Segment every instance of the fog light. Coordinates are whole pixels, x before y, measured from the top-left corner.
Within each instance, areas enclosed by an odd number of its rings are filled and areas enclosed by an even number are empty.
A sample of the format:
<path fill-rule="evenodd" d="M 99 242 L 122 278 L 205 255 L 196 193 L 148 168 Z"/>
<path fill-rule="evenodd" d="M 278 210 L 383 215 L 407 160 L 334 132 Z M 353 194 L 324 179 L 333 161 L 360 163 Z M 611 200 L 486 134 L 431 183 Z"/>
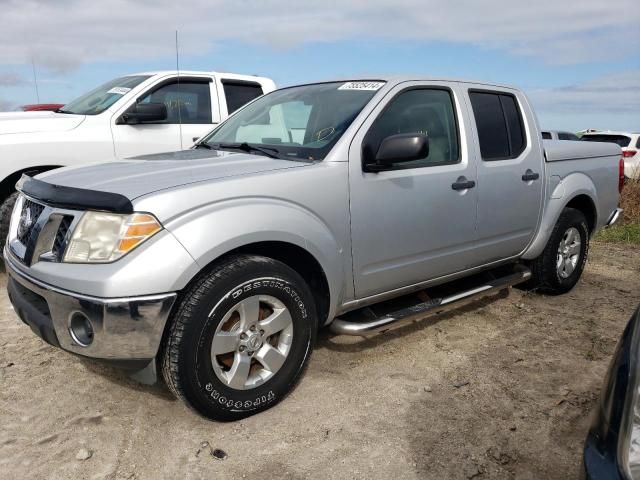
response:
<path fill-rule="evenodd" d="M 93 328 L 90 321 L 86 315 L 80 312 L 75 312 L 70 316 L 69 331 L 71 336 L 76 343 L 81 346 L 86 347 L 92 343 L 94 336 Z"/>

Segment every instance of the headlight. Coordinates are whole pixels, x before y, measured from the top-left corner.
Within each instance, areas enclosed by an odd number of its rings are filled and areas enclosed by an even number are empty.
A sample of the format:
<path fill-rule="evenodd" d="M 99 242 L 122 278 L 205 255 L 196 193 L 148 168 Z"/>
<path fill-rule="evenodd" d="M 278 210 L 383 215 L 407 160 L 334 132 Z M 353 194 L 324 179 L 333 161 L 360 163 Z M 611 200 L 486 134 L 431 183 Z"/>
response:
<path fill-rule="evenodd" d="M 149 214 L 137 213 L 127 215 L 89 211 L 84 214 L 74 231 L 64 254 L 63 262 L 76 263 L 102 263 L 111 262 L 123 256 L 162 229 L 161 225 L 155 217 Z"/>

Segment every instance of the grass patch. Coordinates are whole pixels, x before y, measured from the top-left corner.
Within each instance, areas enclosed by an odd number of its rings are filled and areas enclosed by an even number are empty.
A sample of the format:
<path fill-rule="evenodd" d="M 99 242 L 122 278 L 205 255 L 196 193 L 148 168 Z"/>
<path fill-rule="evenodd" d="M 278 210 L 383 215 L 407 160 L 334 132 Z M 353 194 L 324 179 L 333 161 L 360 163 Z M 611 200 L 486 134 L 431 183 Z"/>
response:
<path fill-rule="evenodd" d="M 593 240 L 606 242 L 628 244 L 640 245 L 640 223 L 628 223 L 624 224 L 617 224 L 609 228 L 601 229 Z"/>

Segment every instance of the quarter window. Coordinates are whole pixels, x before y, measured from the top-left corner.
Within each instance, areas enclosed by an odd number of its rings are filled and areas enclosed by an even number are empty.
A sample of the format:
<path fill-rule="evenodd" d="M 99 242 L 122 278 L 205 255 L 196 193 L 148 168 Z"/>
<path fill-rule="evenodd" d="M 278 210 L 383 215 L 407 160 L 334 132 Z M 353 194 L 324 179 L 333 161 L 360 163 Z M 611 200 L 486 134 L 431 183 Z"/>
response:
<path fill-rule="evenodd" d="M 429 142 L 429 153 L 425 158 L 393 165 L 392 169 L 399 169 L 423 167 L 458 163 L 460 161 L 458 131 L 451 91 L 445 89 L 425 88 L 404 91 L 394 98 L 375 121 L 366 135 L 363 145 L 363 160 L 368 163 L 373 161 L 382 141 L 389 136 L 406 133 L 418 133 L 427 135 Z"/>
<path fill-rule="evenodd" d="M 482 159 L 486 161 L 510 159 L 515 158 L 524 150 L 526 143 L 521 113 L 514 95 L 503 93 L 480 91 L 469 91 L 479 139 Z"/>
<path fill-rule="evenodd" d="M 212 123 L 211 97 L 209 81 L 197 82 L 185 80 L 186 81 L 174 82 L 164 85 L 150 93 L 137 103 L 165 103 L 167 110 L 167 119 L 156 123 L 167 124 L 208 124 Z"/>
<path fill-rule="evenodd" d="M 229 115 L 252 100 L 262 95 L 263 91 L 261 85 L 255 82 L 238 81 L 223 79 L 222 81 L 227 107 Z"/>
<path fill-rule="evenodd" d="M 542 137 L 543 139 L 547 139 L 551 140 L 552 138 L 552 136 L 550 132 L 542 132 Z"/>

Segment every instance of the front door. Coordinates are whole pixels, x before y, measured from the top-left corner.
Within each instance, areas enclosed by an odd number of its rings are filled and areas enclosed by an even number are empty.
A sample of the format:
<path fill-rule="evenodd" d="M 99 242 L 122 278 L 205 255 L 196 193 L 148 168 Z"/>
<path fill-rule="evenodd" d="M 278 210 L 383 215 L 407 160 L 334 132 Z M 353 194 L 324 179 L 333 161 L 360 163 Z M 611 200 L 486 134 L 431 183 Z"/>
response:
<path fill-rule="evenodd" d="M 476 239 L 476 214 L 477 190 L 472 183 L 476 180 L 476 166 L 466 146 L 469 135 L 463 116 L 464 107 L 454 84 L 432 84 L 421 82 L 408 82 L 398 86 L 387 95 L 365 122 L 351 144 L 349 156 L 350 168 L 350 200 L 353 267 L 356 299 L 402 287 L 469 268 L 473 262 L 473 249 Z M 400 133 L 425 133 L 429 139 L 429 153 L 425 158 L 406 163 L 397 163 L 389 170 L 376 173 L 363 171 L 363 149 L 375 153 L 383 138 Z M 459 188 L 467 183 L 468 188 Z"/>
<path fill-rule="evenodd" d="M 198 138 L 208 132 L 215 126 L 213 120 L 218 121 L 219 116 L 217 111 L 212 111 L 212 94 L 215 99 L 213 83 L 209 77 L 198 78 L 186 77 L 165 82 L 137 99 L 137 103 L 151 102 L 156 103 L 164 103 L 167 108 L 167 120 L 134 125 L 117 124 L 116 119 L 119 115 L 115 116 L 112 126 L 116 158 L 124 158 L 140 155 L 187 149 L 193 144 L 193 139 Z M 217 110 L 217 102 L 213 107 Z"/>

